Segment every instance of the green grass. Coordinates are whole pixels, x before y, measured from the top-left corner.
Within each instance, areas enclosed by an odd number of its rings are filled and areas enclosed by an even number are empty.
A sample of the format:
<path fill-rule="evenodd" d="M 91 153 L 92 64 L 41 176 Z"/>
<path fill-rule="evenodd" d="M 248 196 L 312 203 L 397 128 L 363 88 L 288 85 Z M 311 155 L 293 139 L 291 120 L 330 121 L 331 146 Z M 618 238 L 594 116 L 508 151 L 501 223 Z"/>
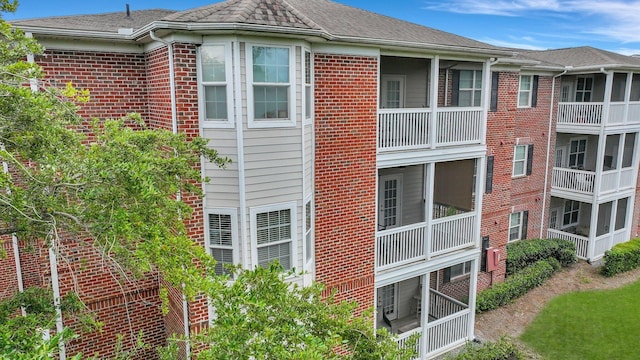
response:
<path fill-rule="evenodd" d="M 566 294 L 556 298 L 549 302 L 520 338 L 526 344 L 545 358 L 550 360 L 559 359 L 614 359 L 619 360 L 640 358 L 640 304 L 640 281 L 616 290 L 582 292 Z"/>

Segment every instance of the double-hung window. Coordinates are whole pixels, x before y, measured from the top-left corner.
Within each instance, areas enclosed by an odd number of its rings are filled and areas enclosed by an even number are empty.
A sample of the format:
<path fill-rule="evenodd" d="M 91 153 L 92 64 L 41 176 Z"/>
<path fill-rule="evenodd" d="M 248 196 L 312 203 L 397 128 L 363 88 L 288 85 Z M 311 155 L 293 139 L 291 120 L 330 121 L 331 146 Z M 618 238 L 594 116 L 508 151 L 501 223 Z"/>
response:
<path fill-rule="evenodd" d="M 293 258 L 296 223 L 295 206 L 280 206 L 278 207 L 264 208 L 251 210 L 257 251 L 257 261 L 259 266 L 267 267 L 276 260 L 286 270 L 292 269 L 294 265 L 294 258 Z"/>
<path fill-rule="evenodd" d="M 569 165 L 571 168 L 582 169 L 584 168 L 586 151 L 587 139 L 575 139 L 570 142 L 569 154 L 568 159 L 569 157 Z"/>
<path fill-rule="evenodd" d="M 514 149 L 513 166 L 513 170 L 512 177 L 522 176 L 526 175 L 527 153 L 527 145 L 516 145 Z"/>
<path fill-rule="evenodd" d="M 532 82 L 533 76 L 531 75 L 521 75 L 519 83 L 518 100 L 518 107 L 531 107 L 533 80 Z"/>
<path fill-rule="evenodd" d="M 563 226 L 567 226 L 574 225 L 578 224 L 579 219 L 580 207 L 580 202 L 573 200 L 565 200 L 564 206 L 563 221 Z"/>
<path fill-rule="evenodd" d="M 310 198 L 305 205 L 305 239 L 306 257 L 306 261 L 309 262 L 313 259 L 314 255 L 313 232 L 313 208 L 312 201 Z"/>
<path fill-rule="evenodd" d="M 521 212 L 510 213 L 509 224 L 509 241 L 514 241 L 526 238 L 527 234 L 528 216 L 528 211 L 521 211 Z"/>
<path fill-rule="evenodd" d="M 291 61 L 293 49 L 289 47 L 282 47 L 253 45 L 248 47 L 249 51 L 247 58 L 249 67 L 248 76 L 250 82 L 249 97 L 252 109 L 249 114 L 249 125 L 253 127 L 284 126 L 296 125 L 292 110 L 293 68 Z"/>
<path fill-rule="evenodd" d="M 215 271 L 217 275 L 225 274 L 229 274 L 229 269 L 225 266 L 235 264 L 234 255 L 234 248 L 236 228 L 237 224 L 236 211 L 231 209 L 227 210 L 223 209 L 218 209 L 207 213 L 207 220 L 206 224 L 207 232 L 207 240 L 209 251 L 212 256 L 216 261 Z"/>
<path fill-rule="evenodd" d="M 482 71 L 478 70 L 460 70 L 459 75 L 458 102 L 458 106 L 465 107 L 476 107 L 481 106 L 482 80 Z"/>
<path fill-rule="evenodd" d="M 227 55 L 225 45 L 219 44 L 215 44 L 201 46 L 199 50 L 200 68 L 200 75 L 203 103 L 202 109 L 203 115 L 203 123 L 206 126 L 223 127 L 233 127 L 232 118 L 229 113 L 227 81 Z"/>
<path fill-rule="evenodd" d="M 313 99 L 312 92 L 312 68 L 311 53 L 308 51 L 304 51 L 304 90 L 305 112 L 305 119 L 310 120 L 312 116 Z"/>
<path fill-rule="evenodd" d="M 593 89 L 593 77 L 587 76 L 578 76 L 576 83 L 576 91 L 575 102 L 591 102 L 592 95 Z"/>

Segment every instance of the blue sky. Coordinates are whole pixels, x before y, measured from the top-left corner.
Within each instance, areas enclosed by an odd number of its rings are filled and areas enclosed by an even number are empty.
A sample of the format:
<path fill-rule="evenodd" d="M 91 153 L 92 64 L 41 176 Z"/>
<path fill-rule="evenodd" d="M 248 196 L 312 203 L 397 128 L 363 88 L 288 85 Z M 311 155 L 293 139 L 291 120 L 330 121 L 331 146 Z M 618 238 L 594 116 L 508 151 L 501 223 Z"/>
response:
<path fill-rule="evenodd" d="M 624 54 L 640 54 L 640 1 L 618 0 L 611 1 L 603 0 L 395 0 L 334 0 L 342 3 L 468 37 L 496 45 L 533 49 L 560 48 L 587 45 Z M 214 0 L 125 0 L 121 2 L 109 0 L 21 0 L 19 10 L 14 14 L 3 15 L 6 20 L 64 15 L 124 11 L 126 2 L 130 4 L 132 10 L 156 8 L 182 10 L 205 5 L 218 1 Z"/>

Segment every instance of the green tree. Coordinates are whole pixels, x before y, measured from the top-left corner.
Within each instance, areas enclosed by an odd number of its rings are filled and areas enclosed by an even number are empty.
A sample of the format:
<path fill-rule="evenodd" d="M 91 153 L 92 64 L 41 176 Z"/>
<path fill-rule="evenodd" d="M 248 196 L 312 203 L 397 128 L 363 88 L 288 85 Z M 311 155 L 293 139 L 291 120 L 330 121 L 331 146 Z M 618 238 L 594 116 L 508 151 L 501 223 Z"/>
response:
<path fill-rule="evenodd" d="M 240 359 L 252 356 L 262 359 L 335 359 L 346 353 L 353 359 L 410 358 L 413 347 L 401 350 L 386 331 L 374 332 L 372 315 L 354 316 L 355 303 L 322 301 L 320 284 L 304 288 L 287 284 L 279 266 L 237 272 L 234 283 L 227 284 L 227 278 L 215 276 L 215 262 L 202 247 L 188 237 L 184 222 L 191 214 L 192 208 L 180 200 L 182 196 L 201 195 L 202 178 L 198 167 L 202 157 L 222 167 L 229 161 L 207 146 L 206 140 L 146 127 L 140 116 L 133 114 L 122 119 L 93 121 L 88 126 L 75 111 L 91 95 L 70 85 L 64 89 L 50 88 L 41 83 L 42 71 L 36 64 L 25 61 L 28 54 L 38 54 L 43 50 L 36 42 L 0 19 L 0 161 L 6 163 L 9 171 L 0 173 L 0 235 L 15 234 L 25 241 L 42 242 L 60 252 L 69 244 L 94 247 L 111 266 L 127 277 L 157 271 L 171 284 L 182 289 L 189 298 L 201 293 L 210 297 L 217 315 L 210 328 L 194 337 L 196 342 L 215 345 L 204 349 L 199 359 Z M 65 332 L 45 342 L 36 328 L 49 328 L 56 319 L 50 294 L 38 294 L 40 309 L 26 305 L 34 295 L 27 292 L 2 303 L 6 311 L 0 313 L 0 358 L 5 355 L 16 359 L 18 346 L 27 358 L 47 358 Z M 14 11 L 17 3 L 8 0 L 0 0 L 0 12 Z M 18 307 L 26 307 L 27 317 L 16 316 Z"/>

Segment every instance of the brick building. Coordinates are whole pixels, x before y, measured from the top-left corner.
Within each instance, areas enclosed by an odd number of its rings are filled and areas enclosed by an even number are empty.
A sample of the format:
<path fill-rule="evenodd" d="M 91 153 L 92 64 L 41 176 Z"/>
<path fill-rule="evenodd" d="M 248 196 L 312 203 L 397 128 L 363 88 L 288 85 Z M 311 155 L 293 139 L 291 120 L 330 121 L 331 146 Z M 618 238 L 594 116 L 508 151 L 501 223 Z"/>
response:
<path fill-rule="evenodd" d="M 195 241 L 207 247 L 220 264 L 233 263 L 249 268 L 277 259 L 287 268 L 306 272 L 291 280 L 304 285 L 317 280 L 338 291 L 337 298 L 357 300 L 361 308 L 376 307 L 375 325 L 398 334 L 399 343 L 415 332 L 421 333 L 420 358 L 430 358 L 472 339 L 476 291 L 504 279 L 506 243 L 526 238 L 562 237 L 576 242 L 580 259 L 597 260 L 609 247 L 637 235 L 640 206 L 637 202 L 638 136 L 640 129 L 640 60 L 587 47 L 535 52 L 501 48 L 325 0 L 232 0 L 182 12 L 152 10 L 14 21 L 14 25 L 32 34 L 48 49 L 37 59 L 53 85 L 73 84 L 91 91 L 92 99 L 82 110 L 82 116 L 108 118 L 136 110 L 153 126 L 202 136 L 233 162 L 225 171 L 205 162 L 201 172 L 210 178 L 204 199 L 186 199 L 196 210 L 188 228 Z M 68 352 L 107 355 L 120 332 L 130 337 L 143 330 L 145 342 L 162 346 L 166 335 L 205 326 L 210 315 L 205 299 L 186 304 L 177 290 L 170 294 L 170 313 L 163 317 L 158 308 L 158 279 L 152 276 L 128 290 L 119 290 L 108 274 L 96 264 L 78 274 L 86 302 L 106 324 L 106 331 L 67 344 Z M 11 293 L 19 290 L 18 282 L 50 287 L 48 253 L 25 253 L 18 242 L 3 244 L 13 256 L 1 261 L 0 283 Z M 71 268 L 58 266 L 62 294 L 73 287 Z"/>

